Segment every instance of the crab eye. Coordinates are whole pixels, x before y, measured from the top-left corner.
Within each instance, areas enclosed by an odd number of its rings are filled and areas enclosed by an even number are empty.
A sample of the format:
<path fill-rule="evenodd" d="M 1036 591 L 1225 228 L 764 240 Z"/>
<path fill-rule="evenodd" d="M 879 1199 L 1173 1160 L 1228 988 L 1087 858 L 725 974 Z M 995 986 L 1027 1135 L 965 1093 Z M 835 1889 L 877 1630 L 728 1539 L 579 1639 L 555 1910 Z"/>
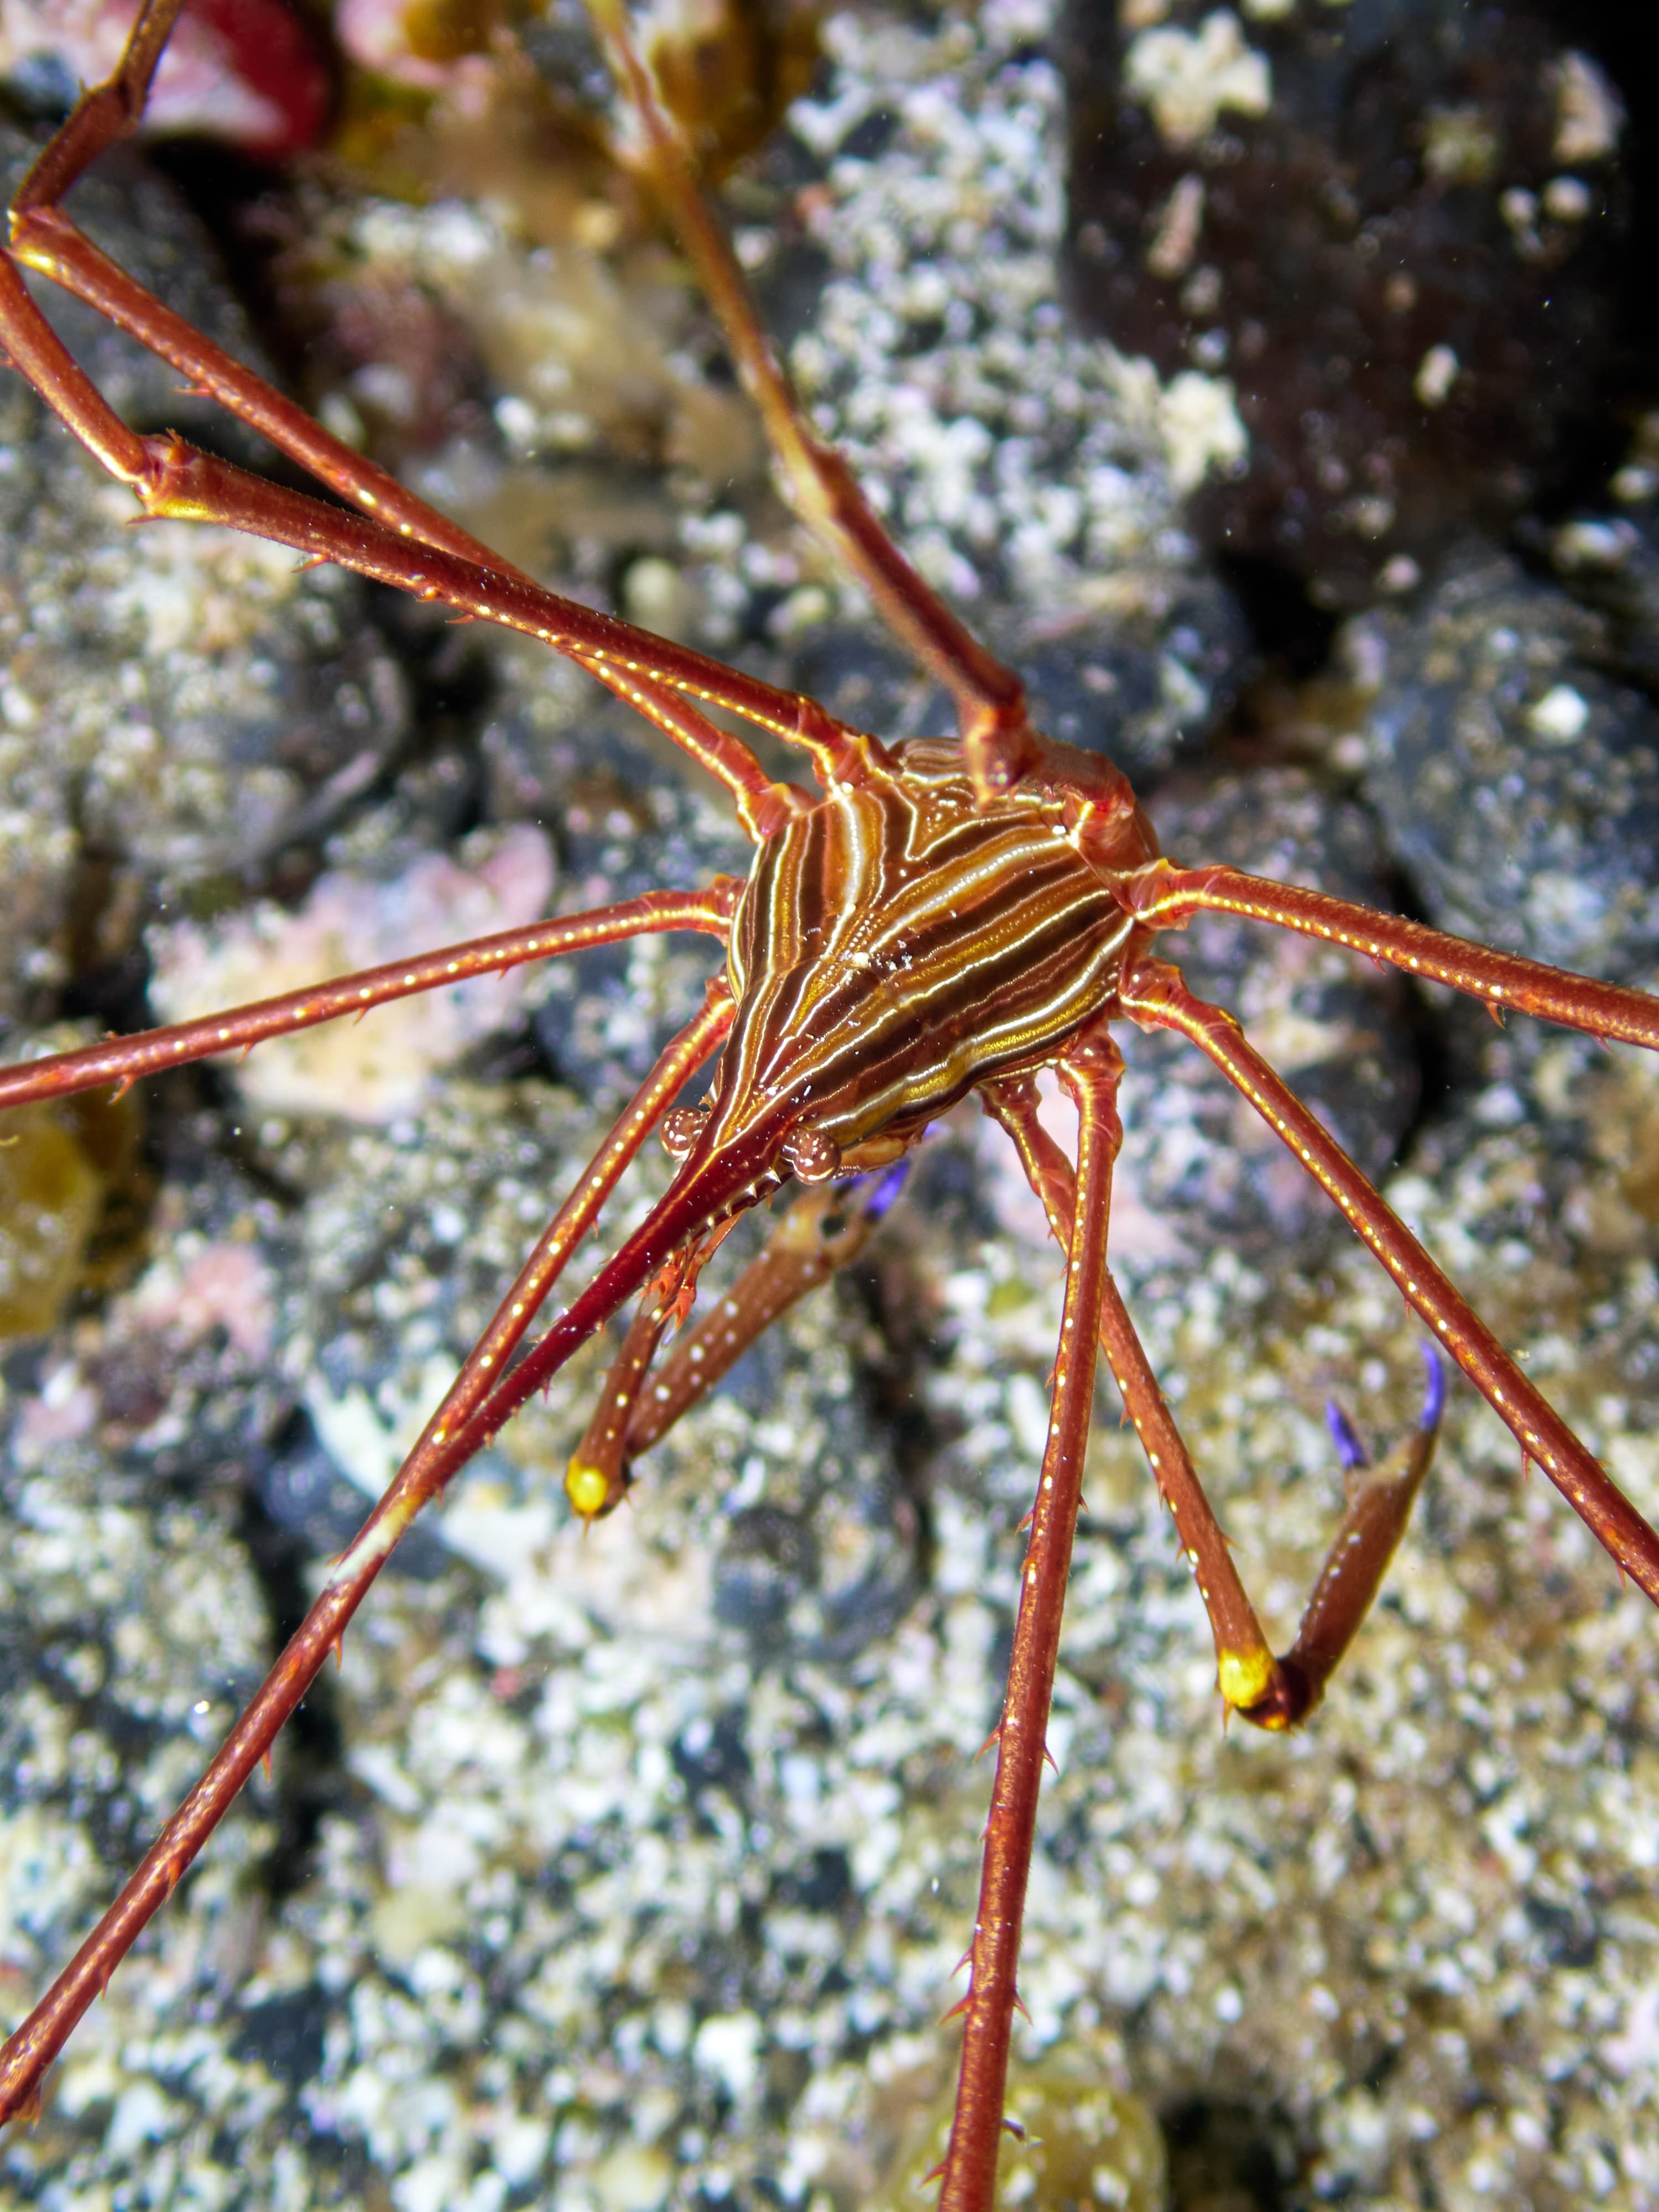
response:
<path fill-rule="evenodd" d="M 807 1130 L 793 1133 L 781 1146 L 781 1157 L 799 1181 L 807 1184 L 832 1177 L 841 1166 L 841 1147 L 823 1132 Z"/>
<path fill-rule="evenodd" d="M 709 1110 L 705 1107 L 674 1109 L 664 1116 L 659 1130 L 660 1139 L 665 1151 L 676 1159 L 684 1159 L 689 1155 L 708 1121 Z"/>

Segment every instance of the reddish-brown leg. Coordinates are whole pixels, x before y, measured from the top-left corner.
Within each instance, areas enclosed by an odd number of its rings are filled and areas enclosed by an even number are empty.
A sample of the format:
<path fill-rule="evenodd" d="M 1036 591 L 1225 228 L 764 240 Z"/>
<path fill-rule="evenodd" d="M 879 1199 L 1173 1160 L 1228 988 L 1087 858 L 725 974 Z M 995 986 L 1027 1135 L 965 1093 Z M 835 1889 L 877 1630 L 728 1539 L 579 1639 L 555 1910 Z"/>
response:
<path fill-rule="evenodd" d="M 421 1509 L 436 1497 L 478 1447 L 477 1413 L 619 1177 L 690 1076 L 715 1051 L 731 1024 L 731 998 L 722 984 L 710 986 L 709 1004 L 665 1051 L 526 1263 L 410 1455 L 213 1761 L 64 1971 L 0 2051 L 0 2123 L 33 2108 L 44 2072 L 150 1917 L 167 1899 L 270 1746 L 349 1624 L 386 1559 Z M 581 1316 L 566 1333 L 566 1353 L 601 1323 L 650 1268 L 637 1259 L 661 1207 L 570 1310 Z"/>
<path fill-rule="evenodd" d="M 128 137 L 139 126 L 154 76 L 181 9 L 182 0 L 142 0 L 117 68 L 105 83 L 82 94 L 75 109 L 38 158 L 16 197 L 19 204 L 56 202 L 101 152 Z"/>
<path fill-rule="evenodd" d="M 629 107 L 628 127 L 618 151 L 664 204 L 722 326 L 740 376 L 759 410 L 793 505 L 832 555 L 863 584 L 892 633 L 954 696 L 966 759 L 981 800 L 1011 790 L 1024 779 L 1044 781 L 1099 829 L 1114 853 L 1123 823 L 1139 817 L 1127 781 L 1108 761 L 1042 737 L 1030 724 L 1022 679 L 990 653 L 899 550 L 843 460 L 817 436 L 759 319 L 736 256 L 701 191 L 692 158 L 631 33 L 627 0 L 587 0 Z M 1157 849 L 1149 836 L 1141 851 Z"/>
<path fill-rule="evenodd" d="M 1172 1029 L 1191 1038 L 1266 1120 L 1330 1196 L 1429 1328 L 1435 1340 L 1464 1371 L 1516 1437 L 1527 1456 L 1539 1463 L 1609 1553 L 1656 1602 L 1659 1602 L 1659 1537 L 1620 1492 L 1334 1140 L 1248 1042 L 1233 1018 L 1194 997 L 1177 971 L 1161 961 L 1142 957 L 1124 978 L 1119 994 L 1123 1011 L 1145 1027 Z"/>
<path fill-rule="evenodd" d="M 291 546 L 309 559 L 331 561 L 422 598 L 532 636 L 584 665 L 647 711 L 731 791 L 744 819 L 764 835 L 776 789 L 745 745 L 714 725 L 690 701 L 726 707 L 855 775 L 871 743 L 836 723 L 815 704 L 539 587 L 502 565 L 461 556 L 422 539 L 407 525 L 396 530 L 261 479 L 192 449 L 172 434 L 142 439 L 121 422 L 46 323 L 10 259 L 0 259 L 0 347 L 95 459 L 132 492 L 149 518 L 217 523 Z"/>
<path fill-rule="evenodd" d="M 1451 936 L 1401 917 L 1382 914 L 1325 894 L 1258 878 L 1221 864 L 1183 870 L 1161 860 L 1123 880 L 1120 894 L 1126 908 L 1152 929 L 1181 928 L 1200 910 L 1228 913 L 1284 927 L 1337 944 L 1486 1000 L 1492 1008 L 1510 1007 L 1586 1032 L 1659 1049 L 1659 998 L 1581 976 Z"/>
<path fill-rule="evenodd" d="M 1405 1467 L 1396 1474 L 1393 1461 L 1354 1487 L 1291 1650 L 1280 1660 L 1272 1652 L 1183 1439 L 1172 1416 L 1109 1269 L 1105 1277 L 1099 1340 L 1171 1517 L 1212 1627 L 1219 1689 L 1229 1707 L 1264 1729 L 1285 1728 L 1307 1717 L 1354 1637 L 1379 1589 L 1431 1459 L 1442 1394 L 1431 1388 L 1428 1411 L 1405 1451 Z M 1027 1077 L 982 1086 L 987 1109 L 1009 1133 L 1059 1242 L 1070 1245 L 1075 1185 L 1069 1164 L 1038 1120 L 1036 1085 Z"/>
<path fill-rule="evenodd" d="M 792 793 L 770 784 L 745 748 L 672 693 L 724 707 L 807 749 L 823 779 L 857 781 L 885 750 L 800 695 L 787 693 L 544 591 L 345 447 L 154 300 L 82 235 L 56 203 L 75 176 L 133 126 L 176 5 L 146 7 L 114 76 L 86 97 L 41 156 L 14 202 L 11 255 L 107 315 L 358 507 L 368 520 L 352 528 L 330 509 L 193 453 L 175 439 L 139 440 L 120 424 L 47 327 L 12 267 L 0 268 L 0 343 L 76 434 L 154 517 L 221 521 L 535 636 L 586 666 L 664 728 L 731 789 L 746 827 L 763 836 L 791 809 Z M 1152 848 L 1125 778 L 1102 758 L 1040 738 L 1029 725 L 1020 680 L 985 651 L 893 545 L 843 464 L 815 438 L 765 338 L 733 256 L 702 202 L 678 136 L 629 43 L 622 9 L 606 0 L 598 11 L 629 96 L 637 102 L 641 164 L 681 223 L 805 513 L 869 586 L 894 630 L 956 691 L 970 769 L 985 797 L 1030 776 L 1064 793 L 1081 836 L 1117 863 Z"/>
<path fill-rule="evenodd" d="M 716 663 L 549 593 L 332 436 L 153 298 L 83 236 L 56 203 L 98 154 L 134 128 L 177 1 L 144 9 L 113 76 L 86 96 L 41 155 L 12 202 L 9 259 L 49 277 L 107 316 L 373 519 L 357 544 L 377 574 L 490 619 L 490 586 L 509 593 L 519 616 L 505 617 L 575 659 L 667 731 L 732 791 L 747 827 L 763 836 L 788 804 L 739 741 L 717 728 L 675 690 L 724 705 L 805 746 L 825 772 L 856 778 L 866 757 L 865 744 L 808 700 L 727 671 Z M 178 472 L 178 441 L 137 439 L 115 417 L 45 323 L 13 267 L 0 269 L 0 344 L 77 437 L 155 514 L 222 521 L 294 544 L 293 508 L 258 480 L 242 477 L 224 514 L 214 512 L 212 472 L 176 506 L 154 495 Z M 400 557 L 419 547 L 447 557 L 467 576 L 462 597 L 397 574 Z M 349 534 L 331 546 L 317 542 L 300 550 L 351 564 Z M 257 516 L 264 493 L 267 520 L 279 526 L 263 528 Z"/>
<path fill-rule="evenodd" d="M 707 890 L 692 893 L 658 891 L 605 908 L 544 921 L 369 969 L 214 1015 L 0 1069 L 0 1109 L 112 1084 L 124 1090 L 142 1077 L 219 1054 L 247 1052 L 261 1042 L 349 1015 L 361 1016 L 381 1004 L 548 957 L 643 934 L 696 930 L 725 939 L 740 887 L 733 878 L 720 878 Z"/>
<path fill-rule="evenodd" d="M 650 1376 L 656 1353 L 673 1314 L 674 1298 L 647 1292 L 567 1474 L 566 1489 L 576 1510 L 592 1518 L 611 1512 L 633 1486 L 632 1464 L 705 1396 L 750 1346 L 788 1310 L 862 1252 L 901 1188 L 906 1166 L 902 1162 L 889 1169 L 805 1191 L 775 1226 L 765 1245 L 698 1326 L 678 1335 L 668 1358 Z"/>
<path fill-rule="evenodd" d="M 179 370 L 191 387 L 211 396 L 329 487 L 401 534 L 531 582 L 460 528 L 406 490 L 394 477 L 343 443 L 155 299 L 83 235 L 59 204 L 74 183 L 104 152 L 137 129 L 153 76 L 182 0 L 145 0 L 114 74 L 105 83 L 87 92 L 34 163 L 13 198 L 9 212 L 10 257 L 86 302 Z"/>
<path fill-rule="evenodd" d="M 793 506 L 839 562 L 862 583 L 893 632 L 956 698 L 970 763 L 985 794 L 1008 788 L 1040 761 L 1040 745 L 1027 717 L 1024 685 L 1016 673 L 996 659 L 936 593 L 892 541 L 845 462 L 816 436 L 757 314 L 738 260 L 702 193 L 679 126 L 659 96 L 654 76 L 633 36 L 626 0 L 587 0 L 590 15 L 605 42 L 628 107 L 627 127 L 619 136 L 618 155 L 641 177 L 665 208 L 721 325 L 740 377 L 760 413 Z"/>
<path fill-rule="evenodd" d="M 805 1296 L 856 1259 L 866 1246 L 901 1188 L 907 1166 L 902 1163 L 846 1182 L 827 1184 L 803 1192 L 774 1230 L 764 1248 L 713 1306 L 702 1324 L 681 1336 L 635 1405 L 626 1435 L 625 1465 L 647 1451 L 723 1376 L 753 1343 Z"/>
<path fill-rule="evenodd" d="M 1047 1445 L 1032 1513 L 1003 1711 L 975 1923 L 969 1955 L 969 1990 L 957 2008 L 965 2022 L 955 2116 L 943 2171 L 940 2212 L 988 2212 L 994 2203 L 1023 1917 L 1046 1747 L 1047 1728 L 1092 1406 L 1113 1164 L 1121 1138 L 1115 1103 L 1121 1058 L 1101 1022 L 1077 1040 L 1057 1066 L 1061 1083 L 1079 1109 L 1076 1225 L 1071 1238 Z"/>
<path fill-rule="evenodd" d="M 609 1370 L 584 1435 L 568 1464 L 564 1486 L 574 1510 L 589 1522 L 610 1514 L 621 1502 L 629 1486 L 625 1441 L 631 1414 L 663 1339 L 672 1323 L 676 1303 L 676 1285 L 672 1281 L 660 1281 L 647 1289 L 629 1326 L 622 1347 Z"/>

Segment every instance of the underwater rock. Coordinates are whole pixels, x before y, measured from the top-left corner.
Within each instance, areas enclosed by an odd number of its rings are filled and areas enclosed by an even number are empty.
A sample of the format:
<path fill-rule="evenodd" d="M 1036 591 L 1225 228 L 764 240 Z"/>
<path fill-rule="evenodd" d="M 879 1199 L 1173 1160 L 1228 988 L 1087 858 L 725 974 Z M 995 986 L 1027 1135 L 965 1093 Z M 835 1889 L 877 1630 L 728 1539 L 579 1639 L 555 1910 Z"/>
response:
<path fill-rule="evenodd" d="M 1602 70 L 1525 0 L 1473 10 L 1433 0 L 1374 0 L 1340 9 L 1247 3 L 1241 15 L 1195 0 L 1118 9 L 1107 0 L 1077 0 L 1066 32 L 1071 157 L 1066 241 L 1070 301 L 1083 324 L 1170 377 L 1206 378 L 1237 406 L 1249 451 L 1194 493 L 1192 520 L 1217 552 L 1267 559 L 1296 571 L 1322 605 L 1352 605 L 1411 585 L 1450 538 L 1473 527 L 1499 530 L 1548 482 L 1558 428 L 1587 405 L 1613 331 L 1612 297 L 1627 195 L 1619 154 L 1624 103 Z"/>
<path fill-rule="evenodd" d="M 1620 981 L 1643 981 L 1659 963 L 1659 715 L 1644 694 L 1608 672 L 1618 660 L 1604 620 L 1503 556 L 1475 548 L 1464 550 L 1410 619 L 1379 630 L 1385 662 L 1370 715 L 1364 789 L 1431 921 L 1440 927 L 1565 967 Z"/>
<path fill-rule="evenodd" d="M 17 379 L 9 377 L 0 395 L 0 649 L 7 673 L 0 702 L 0 903 L 6 925 L 0 1015 L 33 1012 L 68 973 L 70 927 L 106 936 L 105 959 L 129 951 L 146 899 L 211 874 L 256 878 L 283 844 L 319 832 L 377 776 L 406 729 L 408 696 L 403 675 L 363 621 L 363 590 L 335 571 L 301 571 L 288 550 L 225 531 L 169 521 L 131 528 L 132 499 L 102 474 Z M 245 323 L 210 276 L 213 258 L 202 227 L 164 184 L 96 176 L 76 206 L 96 240 L 235 353 L 248 352 Z M 100 323 L 96 341 L 80 343 L 94 317 L 71 302 L 60 317 L 64 333 L 117 405 L 140 429 L 198 427 L 202 404 L 178 393 L 176 375 Z M 8 189 L 25 157 L 21 133 L 7 130 Z M 227 441 L 251 458 L 258 441 Z"/>
<path fill-rule="evenodd" d="M 1126 1143 L 1114 1206 L 1113 1249 L 1130 1279 L 1218 1245 L 1254 1266 L 1300 1247 L 1306 1258 L 1346 1233 L 1330 1206 L 1274 1133 L 1187 1040 L 1123 1028 L 1127 1074 L 1121 1098 Z M 1159 945 L 1196 993 L 1236 1015 L 1250 1039 L 1370 1176 L 1384 1172 L 1413 1119 L 1419 1094 L 1419 1055 L 1401 978 L 1312 940 L 1218 915 L 1202 915 Z M 1165 786 L 1151 807 L 1162 846 L 1182 866 L 1218 856 L 1247 871 L 1386 908 L 1389 904 L 1387 857 L 1370 818 L 1353 802 L 1334 800 L 1304 771 L 1278 769 Z"/>

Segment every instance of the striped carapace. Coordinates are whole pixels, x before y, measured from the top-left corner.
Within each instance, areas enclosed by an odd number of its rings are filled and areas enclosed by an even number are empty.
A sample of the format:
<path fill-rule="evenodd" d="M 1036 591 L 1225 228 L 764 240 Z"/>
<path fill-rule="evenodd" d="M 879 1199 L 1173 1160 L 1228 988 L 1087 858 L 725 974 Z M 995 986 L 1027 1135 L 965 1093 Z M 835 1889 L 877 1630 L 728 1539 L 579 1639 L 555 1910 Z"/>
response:
<path fill-rule="evenodd" d="M 85 97 L 17 191 L 0 280 L 0 340 L 12 362 L 149 515 L 231 525 L 545 641 L 628 700 L 725 786 L 757 848 L 747 884 L 651 893 L 199 1020 L 0 1072 L 0 1105 L 116 1084 L 474 975 L 653 931 L 698 930 L 726 944 L 730 969 L 659 1060 L 524 1267 L 424 1431 L 220 1752 L 70 1965 L 0 2052 L 0 2116 L 29 2111 L 52 2057 L 270 1748 L 410 1522 L 524 1401 L 633 1295 L 644 1297 L 570 1480 L 578 1510 L 592 1516 L 616 1499 L 634 1456 L 799 1292 L 855 1250 L 891 1188 L 845 1181 L 896 1162 L 933 1119 L 972 1089 L 1009 1133 L 1069 1260 L 1047 1445 L 1032 1508 L 972 1942 L 959 2094 L 941 2201 L 957 2212 L 993 2201 L 1020 1930 L 1098 1344 L 1106 1356 L 1207 1605 L 1227 1706 L 1270 1729 L 1311 1709 L 1375 1594 L 1430 1459 L 1438 1388 L 1402 1467 L 1358 1486 L 1288 1659 L 1269 1649 L 1105 1262 L 1121 1063 L 1108 1024 L 1121 1018 L 1188 1036 L 1269 1123 L 1342 1212 L 1426 1327 L 1631 1577 L 1659 1600 L 1659 1540 L 1352 1162 L 1221 1012 L 1196 1000 L 1152 944 L 1206 910 L 1251 917 L 1352 949 L 1501 1006 L 1659 1048 L 1659 1001 L 1467 944 L 1407 921 L 1216 866 L 1184 870 L 1161 859 L 1125 780 L 1103 760 L 1050 742 L 1030 725 L 1019 679 L 987 652 L 896 549 L 846 468 L 811 431 L 771 351 L 617 0 L 591 0 L 631 118 L 624 155 L 672 213 L 764 420 L 796 506 L 957 703 L 957 737 L 890 750 L 807 701 L 550 592 L 497 559 L 169 313 L 90 246 L 58 205 L 80 171 L 137 122 L 178 0 L 148 0 L 115 77 Z M 25 267 L 79 295 L 308 469 L 342 505 L 264 483 L 167 436 L 141 437 L 123 424 L 57 339 L 21 280 Z M 684 1315 L 699 1268 L 735 1214 L 791 1179 L 813 1186 L 706 1328 L 690 1334 L 645 1390 L 667 1321 Z M 535 1318 L 629 1163 L 659 1125 L 681 1162 L 665 1195 L 533 1342 Z M 702 707 L 716 706 L 805 750 L 819 793 L 779 783 Z M 1066 1160 L 1037 1115 L 1035 1074 L 1051 1068 L 1079 1109 L 1078 1155 Z M 721 1054 L 708 1110 L 677 1107 L 690 1077 Z"/>
<path fill-rule="evenodd" d="M 801 1180 L 884 1164 L 981 1080 L 1045 1066 L 1087 1020 L 1110 1007 L 1132 923 L 1108 883 L 1069 842 L 1055 799 L 1012 795 L 979 805 L 957 744 L 919 740 L 890 753 L 866 744 L 856 772 L 763 844 L 734 918 L 728 968 L 736 1010 L 702 1148 L 715 1151 L 740 1139 L 759 1115 L 789 1116 L 786 1152 L 810 1133 L 821 1164 Z M 1137 812 L 1122 824 L 1121 858 L 1125 872 L 1153 856 L 1152 833 Z"/>

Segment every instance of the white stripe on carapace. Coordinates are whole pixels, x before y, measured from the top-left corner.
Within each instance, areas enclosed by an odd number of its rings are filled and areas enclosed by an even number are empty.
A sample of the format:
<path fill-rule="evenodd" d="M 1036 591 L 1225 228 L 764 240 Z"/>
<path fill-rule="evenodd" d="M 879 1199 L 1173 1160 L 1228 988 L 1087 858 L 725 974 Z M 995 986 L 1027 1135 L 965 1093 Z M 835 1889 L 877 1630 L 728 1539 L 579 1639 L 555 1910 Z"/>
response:
<path fill-rule="evenodd" d="M 941 744 L 907 753 L 902 780 L 880 771 L 859 787 L 839 789 L 766 841 L 740 903 L 730 943 L 730 975 L 738 1009 L 723 1058 L 709 1136 L 718 1145 L 783 1101 L 799 1106 L 795 1127 L 822 1131 L 845 1146 L 940 1110 L 981 1076 L 1040 1060 L 1110 998 L 1132 922 L 1059 830 L 1052 805 L 1015 798 L 978 807 L 955 748 Z"/>

